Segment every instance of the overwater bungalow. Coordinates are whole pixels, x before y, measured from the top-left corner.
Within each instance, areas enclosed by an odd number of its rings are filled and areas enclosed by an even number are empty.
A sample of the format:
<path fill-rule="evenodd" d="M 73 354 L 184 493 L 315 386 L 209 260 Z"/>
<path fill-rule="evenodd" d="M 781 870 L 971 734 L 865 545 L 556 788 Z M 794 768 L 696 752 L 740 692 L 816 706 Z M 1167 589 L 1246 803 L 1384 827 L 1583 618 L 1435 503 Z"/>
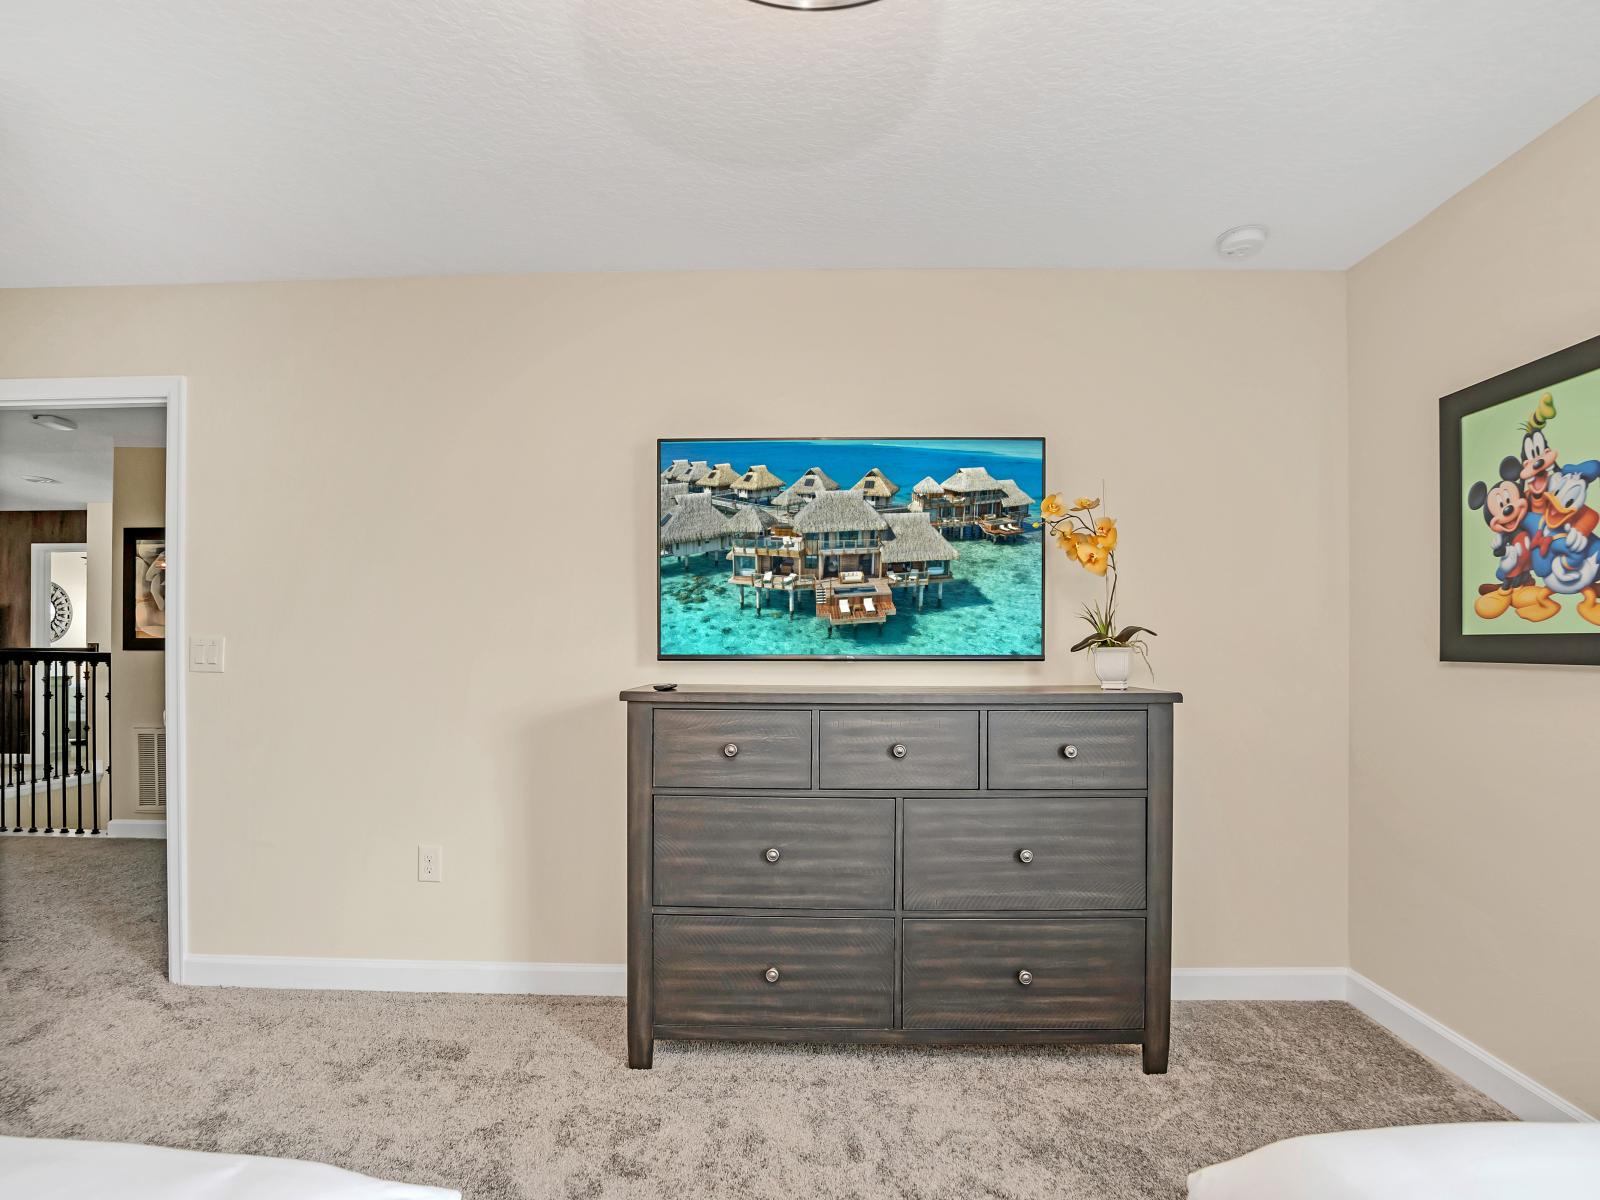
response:
<path fill-rule="evenodd" d="M 987 536 L 1005 538 L 1011 536 L 1006 530 L 1007 515 L 1005 509 L 1007 490 L 1004 482 L 993 478 L 983 467 L 964 467 L 938 485 L 938 491 L 926 490 L 921 483 L 914 490 L 913 510 L 927 513 L 935 529 L 947 536 L 965 539 Z M 1019 537 L 1022 531 L 1019 523 L 1014 532 Z"/>
<path fill-rule="evenodd" d="M 685 459 L 674 459 L 660 474 L 660 482 L 664 484 L 678 482 L 687 482 L 686 477 L 689 461 Z"/>
<path fill-rule="evenodd" d="M 887 478 L 879 468 L 873 468 L 851 489 L 860 492 L 873 507 L 881 510 L 891 505 L 895 495 L 900 491 L 899 487 Z"/>
<path fill-rule="evenodd" d="M 658 514 L 663 523 L 677 505 L 679 500 L 689 491 L 690 485 L 686 482 L 664 482 L 659 485 L 658 492 Z"/>
<path fill-rule="evenodd" d="M 762 463 L 752 466 L 734 482 L 731 489 L 733 493 L 741 499 L 759 503 L 769 502 L 784 489 L 785 483 Z"/>
<path fill-rule="evenodd" d="M 1011 479 L 999 480 L 1004 492 L 1002 503 L 1002 510 L 1006 515 L 1020 518 L 1027 515 L 1034 500 L 1028 495 Z"/>
<path fill-rule="evenodd" d="M 960 551 L 935 529 L 928 513 L 912 511 L 883 514 L 888 526 L 888 536 L 883 543 L 881 556 L 885 579 L 892 588 L 906 588 L 915 592 L 918 610 L 922 609 L 927 587 L 934 586 L 937 603 L 942 606 L 945 583 L 953 578 L 953 565 Z"/>
<path fill-rule="evenodd" d="M 755 593 L 757 612 L 763 607 L 769 592 L 786 593 L 789 612 L 795 611 L 795 593 L 815 588 L 815 572 L 807 569 L 803 538 L 794 530 L 790 516 L 774 509 L 755 505 L 742 505 L 728 521 L 730 581 L 739 590 L 740 608 L 744 607 L 747 587 Z"/>
<path fill-rule="evenodd" d="M 686 565 L 689 558 L 702 554 L 720 554 L 728 548 L 730 538 L 727 528 L 730 519 L 714 504 L 711 493 L 690 491 L 680 496 L 670 514 L 661 526 L 659 538 L 661 557 L 675 557 Z"/>
<path fill-rule="evenodd" d="M 889 522 L 856 490 L 829 491 L 818 496 L 792 517 L 792 529 L 801 537 L 804 568 L 814 573 L 816 615 L 829 621 L 829 635 L 839 625 L 881 624 L 895 612 L 893 595 L 883 576 L 882 546 Z"/>
<path fill-rule="evenodd" d="M 694 482 L 694 486 L 702 490 L 715 493 L 727 493 L 732 489 L 741 476 L 729 463 L 719 463 Z"/>
<path fill-rule="evenodd" d="M 801 477 L 773 498 L 771 503 L 776 507 L 792 512 L 824 492 L 839 490 L 839 485 L 818 467 L 811 467 Z"/>

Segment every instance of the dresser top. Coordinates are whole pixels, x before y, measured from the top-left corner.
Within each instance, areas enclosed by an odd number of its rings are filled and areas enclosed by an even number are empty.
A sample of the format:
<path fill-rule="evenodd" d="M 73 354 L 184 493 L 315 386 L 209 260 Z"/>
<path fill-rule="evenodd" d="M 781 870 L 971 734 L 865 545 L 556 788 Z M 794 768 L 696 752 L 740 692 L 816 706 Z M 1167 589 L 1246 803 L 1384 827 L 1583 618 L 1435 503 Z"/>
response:
<path fill-rule="evenodd" d="M 658 691 L 646 684 L 620 692 L 622 701 L 664 704 L 727 703 L 778 703 L 803 705 L 864 704 L 972 704 L 988 706 L 1081 706 L 1094 708 L 1178 703 L 1183 699 L 1179 692 L 1134 688 L 1123 691 L 1105 691 L 1094 685 L 867 686 L 756 684 L 745 685 L 681 684 L 671 691 Z"/>

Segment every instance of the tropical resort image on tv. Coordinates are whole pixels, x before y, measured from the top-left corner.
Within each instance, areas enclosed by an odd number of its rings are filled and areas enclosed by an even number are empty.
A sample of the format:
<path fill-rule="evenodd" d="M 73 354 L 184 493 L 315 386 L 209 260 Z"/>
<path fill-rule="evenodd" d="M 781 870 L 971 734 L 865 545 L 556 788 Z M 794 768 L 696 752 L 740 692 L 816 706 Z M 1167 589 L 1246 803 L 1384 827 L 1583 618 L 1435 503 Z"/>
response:
<path fill-rule="evenodd" d="M 1044 439 L 815 439 L 662 440 L 658 445 L 659 657 L 938 657 L 1039 658 L 1043 656 L 1043 551 L 1039 499 L 1043 496 Z"/>

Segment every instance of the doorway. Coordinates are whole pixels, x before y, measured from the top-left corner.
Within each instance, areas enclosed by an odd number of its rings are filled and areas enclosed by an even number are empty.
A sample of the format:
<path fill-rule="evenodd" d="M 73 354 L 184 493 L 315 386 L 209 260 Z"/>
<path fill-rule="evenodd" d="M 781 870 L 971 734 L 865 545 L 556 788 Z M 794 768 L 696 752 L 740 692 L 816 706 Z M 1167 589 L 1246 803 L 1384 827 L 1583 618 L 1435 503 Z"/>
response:
<path fill-rule="evenodd" d="M 163 520 L 161 611 L 166 653 L 160 656 L 145 653 L 127 656 L 142 661 L 145 676 L 154 668 L 165 710 L 157 717 L 164 754 L 149 767 L 166 807 L 164 821 L 167 909 L 167 975 L 175 983 L 183 983 L 187 920 L 185 833 L 186 680 L 183 671 L 186 622 L 184 555 L 186 515 L 186 474 L 184 428 L 186 388 L 182 377 L 111 377 L 105 378 L 0 380 L 0 418 L 13 418 L 19 409 L 31 414 L 52 414 L 71 423 L 95 410 L 158 409 L 165 451 L 159 474 L 165 490 L 157 510 L 132 524 L 151 526 Z M 60 598 L 44 580 L 60 583 L 70 605 L 74 569 L 69 556 L 57 564 L 54 554 L 88 553 L 86 594 L 94 594 L 95 536 L 91 530 L 88 543 L 62 542 L 43 552 L 51 557 L 41 572 L 31 570 L 35 557 L 20 569 L 30 571 L 27 641 L 49 648 L 50 641 L 35 642 L 35 635 L 62 623 Z M 123 642 L 122 629 L 104 628 L 98 638 L 85 620 L 83 649 L 61 649 L 53 653 L 89 658 Z M 125 756 L 121 795 L 114 801 L 118 810 L 137 801 L 136 783 L 146 767 L 131 749 Z M 90 604 L 91 615 L 103 610 L 109 626 L 112 590 L 122 604 L 121 587 L 112 587 L 109 576 L 101 585 L 106 604 Z M 103 649 L 97 652 L 87 648 L 98 641 Z"/>

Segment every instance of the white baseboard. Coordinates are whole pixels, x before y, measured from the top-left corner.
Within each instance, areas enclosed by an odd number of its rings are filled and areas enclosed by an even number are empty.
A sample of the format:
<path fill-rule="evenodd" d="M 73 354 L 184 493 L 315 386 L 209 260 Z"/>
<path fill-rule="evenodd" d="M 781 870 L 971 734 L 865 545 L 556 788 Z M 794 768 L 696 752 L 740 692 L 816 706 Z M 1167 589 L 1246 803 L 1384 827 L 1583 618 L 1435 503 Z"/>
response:
<path fill-rule="evenodd" d="M 1202 1000 L 1282 1000 L 1305 1001 L 1346 1000 L 1348 971 L 1344 968 L 1177 968 L 1173 969 L 1173 999 L 1179 1001 Z"/>
<path fill-rule="evenodd" d="M 107 832 L 110 837 L 123 838 L 165 839 L 167 835 L 167 823 L 165 819 L 154 820 L 126 819 L 113 819 L 108 823 Z"/>
<path fill-rule="evenodd" d="M 1348 970 L 1348 1002 L 1427 1058 L 1456 1075 L 1526 1121 L 1565 1121 L 1594 1122 L 1596 1118 L 1362 975 Z"/>
<path fill-rule="evenodd" d="M 617 996 L 626 995 L 626 967 L 618 964 L 520 963 L 189 954 L 184 957 L 182 979 L 187 984 L 206 986 L 503 994 Z"/>
<path fill-rule="evenodd" d="M 1592 1116 L 1366 978 L 1344 967 L 1324 968 L 1174 968 L 1174 1000 L 1341 1001 L 1349 1003 L 1430 1060 L 1459 1077 L 1526 1121 L 1594 1121 Z M 192 954 L 183 959 L 183 982 L 203 986 L 550 995 L 625 996 L 626 968 L 620 964 L 516 963 Z"/>

